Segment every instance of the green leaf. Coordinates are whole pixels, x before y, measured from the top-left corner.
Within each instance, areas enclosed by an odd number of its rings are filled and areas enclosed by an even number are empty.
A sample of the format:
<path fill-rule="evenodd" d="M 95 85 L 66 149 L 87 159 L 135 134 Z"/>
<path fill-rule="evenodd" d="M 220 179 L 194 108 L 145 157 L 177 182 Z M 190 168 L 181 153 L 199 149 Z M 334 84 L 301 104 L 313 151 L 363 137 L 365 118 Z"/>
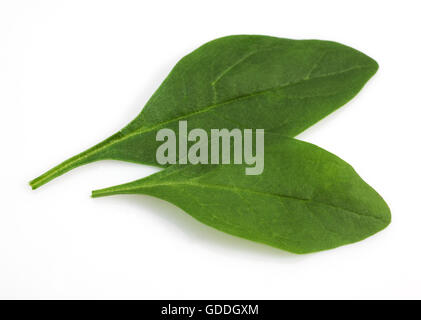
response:
<path fill-rule="evenodd" d="M 291 40 L 265 36 L 240 35 L 221 38 L 207 43 L 180 60 L 137 117 L 119 132 L 95 146 L 69 159 L 29 183 L 35 189 L 56 177 L 78 166 L 102 159 L 112 159 L 156 165 L 155 153 L 159 143 L 155 139 L 157 130 L 164 128 L 176 129 L 179 120 L 188 120 L 189 128 L 201 128 L 206 130 L 213 128 L 265 129 L 266 132 L 273 132 L 293 137 L 341 106 L 354 97 L 379 67 L 375 61 L 357 50 L 334 42 L 314 40 Z"/>
<path fill-rule="evenodd" d="M 308 253 L 333 248 L 361 240 L 385 228 L 391 221 L 390 211 L 383 199 L 367 184 L 358 175 L 350 165 L 329 152 L 308 143 L 276 135 L 265 135 L 265 168 L 263 174 L 254 176 L 244 174 L 244 165 L 175 165 L 146 178 L 114 187 L 93 191 L 93 197 L 98 197 L 117 194 L 142 194 L 154 196 L 172 203 L 203 223 L 230 234 L 263 243 L 295 253 Z"/>

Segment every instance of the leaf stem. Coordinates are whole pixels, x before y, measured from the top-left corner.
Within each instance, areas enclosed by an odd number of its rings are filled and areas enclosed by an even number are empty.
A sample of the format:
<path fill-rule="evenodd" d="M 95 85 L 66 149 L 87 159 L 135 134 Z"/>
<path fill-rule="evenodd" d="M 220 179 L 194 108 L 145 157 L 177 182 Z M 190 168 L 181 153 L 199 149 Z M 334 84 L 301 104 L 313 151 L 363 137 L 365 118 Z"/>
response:
<path fill-rule="evenodd" d="M 82 151 L 82 153 L 70 158 L 49 170 L 43 174 L 29 182 L 32 189 L 36 189 L 41 186 L 55 178 L 71 170 L 72 169 L 82 165 L 86 163 L 86 157 L 90 155 Z"/>
<path fill-rule="evenodd" d="M 101 189 L 93 190 L 91 194 L 92 198 L 107 196 L 121 194 L 129 194 L 138 193 L 133 191 L 139 191 L 142 187 L 139 183 L 142 181 L 149 179 L 147 178 L 149 177 L 137 180 L 123 184 L 118 185 Z"/>
<path fill-rule="evenodd" d="M 107 196 L 119 194 L 122 193 L 117 190 L 113 190 L 113 188 L 105 188 L 103 189 L 93 190 L 91 194 L 92 197 L 94 198 Z"/>
<path fill-rule="evenodd" d="M 29 182 L 29 184 L 33 190 L 45 184 L 55 178 L 60 176 L 65 173 L 77 167 L 96 161 L 100 160 L 105 159 L 104 155 L 98 153 L 103 149 L 111 144 L 121 136 L 120 132 L 110 137 L 96 145 L 81 153 L 68 159 L 44 173 L 38 177 Z"/>

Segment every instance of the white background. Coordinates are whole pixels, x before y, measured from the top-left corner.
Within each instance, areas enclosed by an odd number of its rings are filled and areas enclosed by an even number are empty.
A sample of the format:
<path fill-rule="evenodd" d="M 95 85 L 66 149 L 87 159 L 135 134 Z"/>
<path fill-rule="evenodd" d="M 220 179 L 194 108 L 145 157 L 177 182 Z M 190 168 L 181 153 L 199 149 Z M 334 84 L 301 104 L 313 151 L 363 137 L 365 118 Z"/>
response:
<path fill-rule="evenodd" d="M 421 1 L 216 1 L 34 1 L 0 0 L 0 105 L 1 109 L 0 222 L 0 298 L 223 298 L 227 299 L 362 298 L 421 298 L 421 187 L 420 126 L 421 122 L 420 87 L 421 56 L 420 31 Z M 219 232 L 200 223 L 168 203 L 147 196 L 119 196 L 96 199 L 89 198 L 91 190 L 125 182 L 151 174 L 156 168 L 114 161 L 97 162 L 77 169 L 32 192 L 27 182 L 54 165 L 116 132 L 136 115 L 179 58 L 211 39 L 232 34 L 260 34 L 299 39 L 311 38 L 337 41 L 361 50 L 378 61 L 381 68 L 354 100 L 299 136 L 336 154 L 354 166 L 358 173 L 386 199 L 392 211 L 392 224 L 385 230 L 362 242 L 315 254 L 295 255 Z"/>

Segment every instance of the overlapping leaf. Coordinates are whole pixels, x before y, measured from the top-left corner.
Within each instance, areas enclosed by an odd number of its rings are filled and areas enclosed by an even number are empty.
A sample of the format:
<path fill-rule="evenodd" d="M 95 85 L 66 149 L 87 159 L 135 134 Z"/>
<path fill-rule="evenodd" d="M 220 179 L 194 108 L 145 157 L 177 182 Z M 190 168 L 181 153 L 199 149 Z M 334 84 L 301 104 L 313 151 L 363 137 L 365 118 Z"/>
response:
<path fill-rule="evenodd" d="M 155 154 L 158 144 L 155 139 L 157 130 L 164 128 L 177 129 L 179 120 L 188 120 L 189 127 L 207 129 L 214 128 L 265 129 L 266 132 L 273 132 L 293 137 L 353 98 L 378 68 L 377 63 L 359 51 L 335 42 L 312 40 L 293 40 L 264 36 L 254 36 L 245 35 L 220 38 L 205 44 L 180 60 L 159 88 L 150 99 L 138 117 L 119 132 L 97 145 L 66 161 L 30 182 L 34 189 L 56 177 L 78 166 L 102 159 L 114 159 L 156 165 Z"/>

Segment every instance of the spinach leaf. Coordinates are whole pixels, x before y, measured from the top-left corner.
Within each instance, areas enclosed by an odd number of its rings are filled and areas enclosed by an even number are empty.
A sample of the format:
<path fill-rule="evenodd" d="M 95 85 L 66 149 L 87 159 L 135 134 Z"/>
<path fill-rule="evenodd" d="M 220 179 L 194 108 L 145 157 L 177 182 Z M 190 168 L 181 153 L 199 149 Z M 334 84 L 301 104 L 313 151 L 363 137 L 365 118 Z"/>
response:
<path fill-rule="evenodd" d="M 224 232 L 296 253 L 306 253 L 329 249 L 361 240 L 385 228 L 391 221 L 390 211 L 383 199 L 367 184 L 358 175 L 350 165 L 332 154 L 316 146 L 290 138 L 266 134 L 265 139 L 265 170 L 260 176 L 244 175 L 244 165 L 175 165 L 143 179 L 119 186 L 93 191 L 93 197 L 98 197 L 119 194 L 141 194 L 150 195 L 167 201 L 179 207 L 198 220 Z"/>
<path fill-rule="evenodd" d="M 267 132 L 274 132 L 293 137 L 318 121 L 353 98 L 379 67 L 375 61 L 357 50 L 334 42 L 314 40 L 295 40 L 253 35 L 240 35 L 221 38 L 207 43 L 180 60 L 148 102 L 140 114 L 122 130 L 95 146 L 67 160 L 30 182 L 33 189 L 74 168 L 97 160 L 112 159 L 156 165 L 155 152 L 160 143 L 155 140 L 157 129 L 168 128 L 175 130 L 179 120 L 188 120 L 190 127 L 206 129 L 215 128 L 263 129 Z"/>

